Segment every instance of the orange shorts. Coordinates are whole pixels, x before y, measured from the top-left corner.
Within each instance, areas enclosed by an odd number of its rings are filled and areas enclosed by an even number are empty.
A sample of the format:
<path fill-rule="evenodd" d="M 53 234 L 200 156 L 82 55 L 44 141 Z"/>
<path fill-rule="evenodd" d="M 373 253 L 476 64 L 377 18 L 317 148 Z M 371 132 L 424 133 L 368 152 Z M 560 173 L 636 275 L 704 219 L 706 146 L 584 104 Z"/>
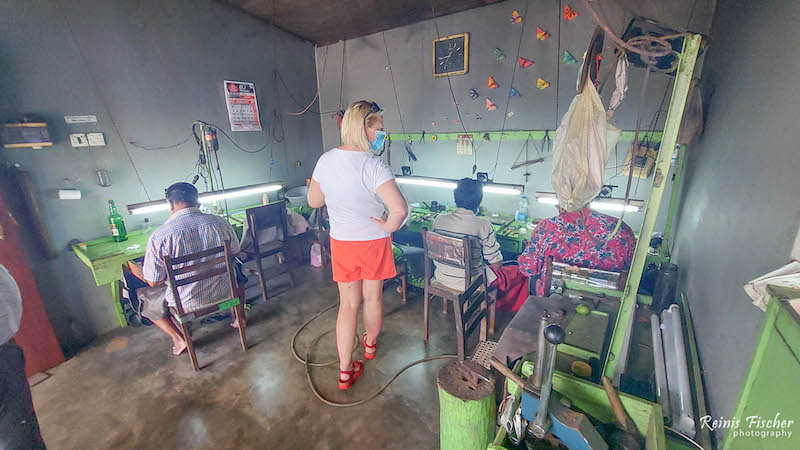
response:
<path fill-rule="evenodd" d="M 332 238 L 330 240 L 332 272 L 334 281 L 344 283 L 360 280 L 384 280 L 394 278 L 396 274 L 391 237 L 368 241 L 338 241 Z"/>

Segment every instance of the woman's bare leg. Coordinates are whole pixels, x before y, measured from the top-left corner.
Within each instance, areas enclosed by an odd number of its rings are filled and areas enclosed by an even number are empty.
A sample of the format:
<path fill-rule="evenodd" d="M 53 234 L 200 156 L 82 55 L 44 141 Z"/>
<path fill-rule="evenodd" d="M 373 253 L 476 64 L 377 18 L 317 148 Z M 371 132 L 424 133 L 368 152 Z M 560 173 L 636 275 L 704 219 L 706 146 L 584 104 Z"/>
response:
<path fill-rule="evenodd" d="M 363 280 L 363 288 L 362 288 L 364 303 L 363 320 L 367 335 L 367 342 L 370 346 L 375 344 L 382 328 L 383 314 L 382 292 L 384 280 Z M 368 353 L 373 353 L 375 350 L 364 349 Z"/>
<path fill-rule="evenodd" d="M 336 337 L 341 371 L 348 371 L 352 370 L 352 359 L 353 343 L 356 335 L 358 310 L 362 300 L 362 279 L 357 281 L 346 283 L 338 283 L 340 298 L 340 302 L 336 326 Z M 350 377 L 345 374 L 340 374 L 341 380 L 346 380 Z"/>

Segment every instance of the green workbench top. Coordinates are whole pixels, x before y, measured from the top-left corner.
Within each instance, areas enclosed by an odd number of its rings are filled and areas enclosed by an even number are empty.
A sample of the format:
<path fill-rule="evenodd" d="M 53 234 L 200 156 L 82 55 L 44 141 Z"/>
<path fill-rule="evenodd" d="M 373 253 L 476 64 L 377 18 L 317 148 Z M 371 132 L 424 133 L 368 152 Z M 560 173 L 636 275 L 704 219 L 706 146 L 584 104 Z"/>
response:
<path fill-rule="evenodd" d="M 148 239 L 157 226 L 153 226 L 140 230 L 129 232 L 127 241 L 115 242 L 111 236 L 101 238 L 79 243 L 72 246 L 73 251 L 92 271 L 96 283 L 99 287 L 121 279 L 121 267 L 127 261 L 144 256 Z M 240 239 L 246 219 L 246 210 L 261 204 L 230 210 L 229 222 Z M 291 209 L 307 218 L 313 209 L 308 206 L 295 207 L 290 205 Z"/>

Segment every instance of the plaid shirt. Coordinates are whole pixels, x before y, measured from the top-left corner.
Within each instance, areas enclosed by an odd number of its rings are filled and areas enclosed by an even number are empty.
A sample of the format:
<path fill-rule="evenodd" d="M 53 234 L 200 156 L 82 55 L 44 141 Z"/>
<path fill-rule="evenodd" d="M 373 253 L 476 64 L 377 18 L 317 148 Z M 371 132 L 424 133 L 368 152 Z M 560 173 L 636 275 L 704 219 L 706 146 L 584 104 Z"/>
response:
<path fill-rule="evenodd" d="M 239 242 L 231 225 L 223 218 L 215 215 L 202 213 L 198 208 L 191 207 L 177 211 L 160 227 L 153 232 L 149 239 L 143 265 L 143 274 L 146 281 L 155 282 L 167 281 L 167 271 L 163 256 L 169 256 L 174 258 L 198 252 L 223 245 L 223 241 L 228 241 L 233 255 L 239 251 Z M 182 305 L 186 312 L 198 309 L 230 296 L 231 288 L 228 273 L 178 287 Z M 175 300 L 170 286 L 166 291 L 166 301 L 171 306 L 175 306 Z M 196 273 L 190 272 L 180 277 L 192 276 Z M 213 255 L 202 260 L 212 259 L 219 255 Z"/>
<path fill-rule="evenodd" d="M 610 238 L 619 220 L 611 216 L 597 212 L 586 207 L 574 213 L 563 212 L 554 218 L 541 221 L 532 232 L 530 242 L 518 259 L 519 269 L 523 274 L 529 277 L 541 275 L 545 268 L 545 260 L 552 255 L 555 262 L 560 262 L 584 268 L 596 269 L 617 272 L 628 271 L 637 244 L 634 234 L 628 225 L 623 222 L 615 236 Z M 545 288 L 544 277 L 539 277 L 536 284 L 536 295 L 543 296 Z"/>

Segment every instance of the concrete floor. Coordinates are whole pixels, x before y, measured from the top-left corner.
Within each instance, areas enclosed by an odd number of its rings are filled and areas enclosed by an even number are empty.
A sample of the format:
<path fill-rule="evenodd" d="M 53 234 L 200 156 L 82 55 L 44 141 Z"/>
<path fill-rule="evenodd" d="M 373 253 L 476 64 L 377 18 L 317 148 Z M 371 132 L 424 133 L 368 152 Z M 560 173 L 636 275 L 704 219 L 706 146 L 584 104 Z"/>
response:
<path fill-rule="evenodd" d="M 50 449 L 99 448 L 298 448 L 321 449 L 356 448 L 438 448 L 438 401 L 435 375 L 444 361 L 433 361 L 408 370 L 377 398 L 363 405 L 351 408 L 332 408 L 319 402 L 307 386 L 304 366 L 294 359 L 290 349 L 291 338 L 300 325 L 337 299 L 337 291 L 329 273 L 306 267 L 294 271 L 299 285 L 256 305 L 248 312 L 248 352 L 241 352 L 237 335 L 226 320 L 197 327 L 194 335 L 202 371 L 193 374 L 187 354 L 175 358 L 170 352 L 171 341 L 154 327 L 124 328 L 98 340 L 94 345 L 50 372 L 52 376 L 31 389 L 44 440 Z M 312 369 L 312 374 L 323 395 L 336 402 L 356 401 L 373 393 L 406 363 L 430 356 L 456 353 L 452 315 L 443 316 L 440 301 L 432 303 L 431 339 L 427 345 L 422 341 L 422 295 L 411 296 L 405 306 L 392 286 L 385 290 L 385 320 L 376 360 L 367 362 L 365 373 L 349 391 L 337 390 L 338 365 Z M 317 319 L 297 338 L 300 355 L 314 337 L 335 327 L 335 308 Z M 333 333 L 320 340 L 311 360 L 328 361 L 336 358 Z M 355 356 L 363 360 L 363 347 L 359 346 Z"/>

